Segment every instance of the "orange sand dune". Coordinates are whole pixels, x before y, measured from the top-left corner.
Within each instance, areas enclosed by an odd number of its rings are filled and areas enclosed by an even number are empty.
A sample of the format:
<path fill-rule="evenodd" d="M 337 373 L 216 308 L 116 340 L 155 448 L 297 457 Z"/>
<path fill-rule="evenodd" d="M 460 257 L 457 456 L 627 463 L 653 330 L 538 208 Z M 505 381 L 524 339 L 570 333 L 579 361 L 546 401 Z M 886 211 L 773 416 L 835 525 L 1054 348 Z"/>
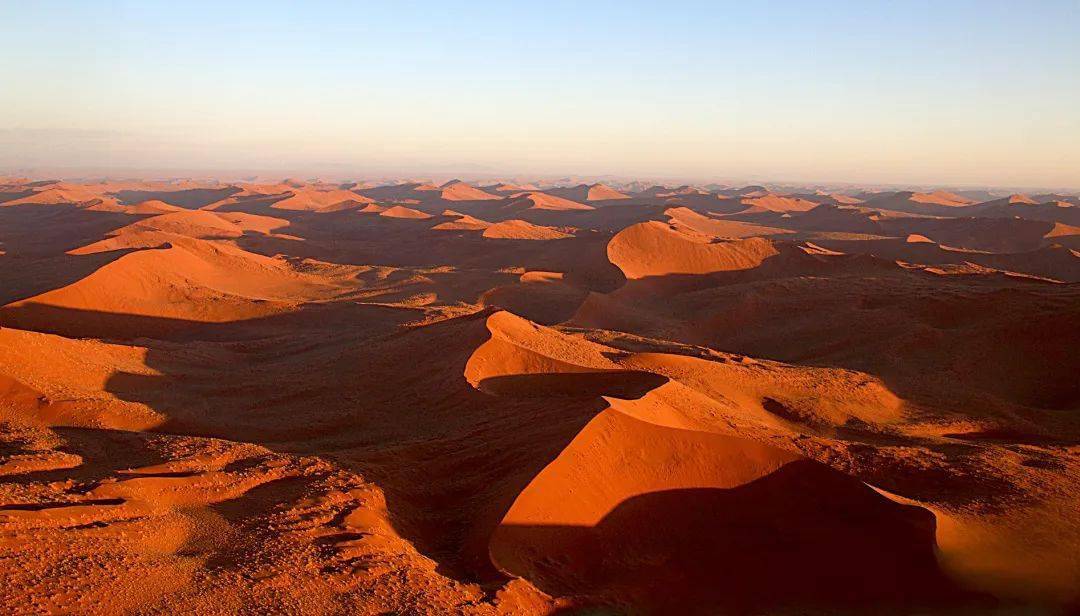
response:
<path fill-rule="evenodd" d="M 544 191 L 552 195 L 573 201 L 580 202 L 603 201 L 629 199 L 629 195 L 620 192 L 602 183 L 590 184 L 581 184 L 573 187 L 563 188 L 555 188 Z"/>
<path fill-rule="evenodd" d="M 550 466 L 534 479 L 514 503 L 491 540 L 492 559 L 503 571 L 526 577 L 548 593 L 617 597 L 657 611 L 707 613 L 720 607 L 748 610 L 826 600 L 835 604 L 880 606 L 926 601 L 949 601 L 963 598 L 934 562 L 934 517 L 925 510 L 894 503 L 858 481 L 787 452 L 737 438 L 657 426 L 609 409 L 592 420 Z"/>
<path fill-rule="evenodd" d="M 162 246 L 177 237 L 203 239 L 239 238 L 249 231 L 272 235 L 275 230 L 288 226 L 288 221 L 270 217 L 237 212 L 229 213 L 219 213 L 212 210 L 180 210 L 147 218 L 112 232 L 110 238 L 69 251 L 69 254 L 81 255 L 126 248 L 152 248 Z"/>
<path fill-rule="evenodd" d="M 724 219 L 720 219 L 703 215 L 684 207 L 666 209 L 664 214 L 668 216 L 671 223 L 681 229 L 686 229 L 716 237 L 733 238 L 740 238 L 793 233 L 789 230 Z"/>
<path fill-rule="evenodd" d="M 746 269 L 758 266 L 766 259 L 779 253 L 769 240 L 756 238 L 732 242 L 712 242 L 711 237 L 687 230 L 683 232 L 661 222 L 648 222 L 638 224 L 623 230 L 612 239 L 608 247 L 608 257 L 629 279 L 676 274 L 700 274 L 713 272 Z"/>
<path fill-rule="evenodd" d="M 452 214 L 447 210 L 444 215 L 454 215 L 455 219 L 437 224 L 431 228 L 437 230 L 456 231 L 483 231 L 490 227 L 492 223 L 470 216 L 456 213 Z"/>
<path fill-rule="evenodd" d="M 358 208 L 373 202 L 372 200 L 348 190 L 316 190 L 305 188 L 291 190 L 291 195 L 273 203 L 272 208 L 283 210 L 318 211 L 336 211 L 344 209 Z"/>
<path fill-rule="evenodd" d="M 138 214 L 153 214 L 173 212 L 183 210 L 178 206 L 172 205 L 156 199 L 153 199 L 137 203 L 128 207 L 128 211 Z"/>
<path fill-rule="evenodd" d="M 72 285 L 0 308 L 0 315 L 9 326 L 60 332 L 99 332 L 104 335 L 138 336 L 137 327 L 120 326 L 113 332 L 113 323 L 122 324 L 123 318 L 101 318 L 97 315 L 127 315 L 199 322 L 221 322 L 248 319 L 295 309 L 300 302 L 340 294 L 348 288 L 349 268 L 328 269 L 325 276 L 317 269 L 310 273 L 284 260 L 249 253 L 228 244 L 178 237 L 163 248 L 139 251 L 122 257 Z M 53 322 L 53 315 L 65 310 L 82 312 L 83 316 L 64 322 Z"/>
<path fill-rule="evenodd" d="M 769 194 L 771 195 L 749 197 L 741 199 L 741 203 L 751 209 L 758 210 L 781 212 L 793 212 L 806 211 L 818 207 L 817 203 L 803 199 Z"/>
<path fill-rule="evenodd" d="M 962 208 L 972 204 L 972 200 L 944 191 L 938 191 L 930 193 L 902 191 L 894 193 L 885 193 L 871 197 L 865 200 L 865 206 L 870 207 L 918 214 L 941 215 L 950 215 L 951 210 L 955 208 Z"/>
<path fill-rule="evenodd" d="M 507 220 L 492 224 L 483 230 L 483 237 L 493 239 L 536 240 L 551 240 L 571 237 L 571 234 L 549 227 L 537 225 L 521 220 Z"/>
<path fill-rule="evenodd" d="M 378 213 L 379 216 L 390 218 L 415 219 L 427 219 L 432 217 L 431 215 L 414 209 L 402 206 L 392 206 Z"/>
<path fill-rule="evenodd" d="M 491 194 L 458 180 L 452 180 L 439 187 L 440 195 L 442 199 L 450 201 L 462 201 L 499 199 L 499 197 Z"/>
<path fill-rule="evenodd" d="M 538 190 L 538 186 L 531 184 L 521 184 L 515 183 L 503 182 L 495 185 L 479 187 L 483 190 L 490 193 L 518 193 Z"/>
<path fill-rule="evenodd" d="M 476 201 L 497 200 L 503 198 L 481 190 L 459 180 L 452 180 L 440 186 L 424 183 L 408 183 L 374 187 L 358 190 L 359 194 L 381 201 L 391 201 L 402 202 L 413 200 L 418 202 L 443 201 Z"/>
<path fill-rule="evenodd" d="M 576 202 L 553 195 L 535 191 L 513 194 L 505 207 L 509 209 L 527 209 L 560 211 L 583 210 L 596 209 L 583 203 Z"/>

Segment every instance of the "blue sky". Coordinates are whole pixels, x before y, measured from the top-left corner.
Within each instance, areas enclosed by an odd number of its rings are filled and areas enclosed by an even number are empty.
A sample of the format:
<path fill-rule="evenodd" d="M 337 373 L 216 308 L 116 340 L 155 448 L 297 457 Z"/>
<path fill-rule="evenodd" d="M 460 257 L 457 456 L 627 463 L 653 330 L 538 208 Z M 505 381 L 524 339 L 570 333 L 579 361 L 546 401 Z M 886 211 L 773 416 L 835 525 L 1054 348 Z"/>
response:
<path fill-rule="evenodd" d="M 0 1 L 0 167 L 335 169 L 356 173 L 454 168 L 541 174 L 577 173 L 683 177 L 1080 187 L 1080 2 L 612 2 L 64 2 Z"/>

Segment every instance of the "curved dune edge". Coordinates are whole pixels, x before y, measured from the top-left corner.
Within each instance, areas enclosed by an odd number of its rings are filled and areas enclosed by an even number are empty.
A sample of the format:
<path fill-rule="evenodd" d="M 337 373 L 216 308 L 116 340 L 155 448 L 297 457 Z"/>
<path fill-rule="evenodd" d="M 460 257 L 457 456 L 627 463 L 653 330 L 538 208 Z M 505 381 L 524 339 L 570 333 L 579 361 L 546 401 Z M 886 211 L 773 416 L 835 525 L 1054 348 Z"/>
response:
<path fill-rule="evenodd" d="M 712 360 L 662 353 L 627 353 L 535 324 L 505 311 L 487 317 L 491 338 L 476 350 L 465 366 L 465 377 L 474 387 L 493 395 L 515 397 L 601 396 L 609 405 L 520 493 L 490 540 L 491 561 L 505 573 L 524 577 L 546 593 L 664 610 L 705 603 L 743 605 L 769 596 L 783 603 L 950 602 L 967 598 L 944 576 L 935 559 L 933 515 L 923 508 L 898 504 L 850 477 L 793 453 L 730 434 L 732 420 L 744 422 L 739 431 L 784 430 L 793 425 L 839 424 L 854 416 L 883 423 L 897 419 L 901 402 L 884 387 L 855 372 L 780 366 L 772 362 Z M 760 559 L 804 581 L 778 593 L 762 592 L 772 579 L 763 568 L 751 573 Z M 771 553 L 772 538 L 787 533 L 799 548 Z M 830 566 L 815 577 L 806 573 L 822 558 Z M 882 553 L 900 555 L 888 564 L 880 563 Z M 791 510 L 800 522 L 784 522 L 784 512 Z M 676 528 L 650 537 L 648 528 Z M 717 529 L 721 522 L 731 525 L 730 535 Z M 752 547 L 743 544 L 745 537 L 757 537 Z M 714 552 L 702 559 L 701 545 Z M 795 527 L 817 529 L 805 535 Z"/>
<path fill-rule="evenodd" d="M 492 562 L 506 573 L 524 577 L 545 592 L 662 611 L 710 606 L 747 609 L 800 605 L 882 605 L 962 602 L 968 598 L 941 573 L 934 555 L 934 516 L 925 509 L 894 503 L 857 480 L 791 453 L 736 437 L 658 426 L 610 409 L 595 417 L 556 458 L 519 494 L 488 545 Z"/>

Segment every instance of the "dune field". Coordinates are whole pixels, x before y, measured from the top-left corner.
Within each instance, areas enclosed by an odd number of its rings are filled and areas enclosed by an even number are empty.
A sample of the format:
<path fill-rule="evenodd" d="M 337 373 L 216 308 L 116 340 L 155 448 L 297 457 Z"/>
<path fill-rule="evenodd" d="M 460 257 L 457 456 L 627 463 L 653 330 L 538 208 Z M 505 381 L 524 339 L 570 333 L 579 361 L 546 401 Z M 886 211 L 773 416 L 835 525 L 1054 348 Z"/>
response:
<path fill-rule="evenodd" d="M 0 179 L 0 613 L 111 614 L 1070 614 L 1080 608 L 1080 198 L 1070 194 L 982 195 L 936 191 L 844 190 L 547 182 L 535 178 L 349 183 L 274 178 L 254 181 Z"/>

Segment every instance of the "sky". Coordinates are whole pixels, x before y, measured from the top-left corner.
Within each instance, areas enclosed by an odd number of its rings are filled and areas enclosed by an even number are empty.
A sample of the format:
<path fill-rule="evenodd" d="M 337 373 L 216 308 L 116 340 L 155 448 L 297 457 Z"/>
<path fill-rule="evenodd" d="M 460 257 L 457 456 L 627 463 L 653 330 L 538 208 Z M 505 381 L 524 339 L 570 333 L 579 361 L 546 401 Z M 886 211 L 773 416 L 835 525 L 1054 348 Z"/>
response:
<path fill-rule="evenodd" d="M 0 171 L 39 168 L 324 170 L 349 175 L 460 170 L 477 174 L 600 175 L 722 179 L 1080 188 L 1080 0 L 686 2 L 682 1 L 413 2 L 245 1 L 220 2 L 0 0 Z"/>

